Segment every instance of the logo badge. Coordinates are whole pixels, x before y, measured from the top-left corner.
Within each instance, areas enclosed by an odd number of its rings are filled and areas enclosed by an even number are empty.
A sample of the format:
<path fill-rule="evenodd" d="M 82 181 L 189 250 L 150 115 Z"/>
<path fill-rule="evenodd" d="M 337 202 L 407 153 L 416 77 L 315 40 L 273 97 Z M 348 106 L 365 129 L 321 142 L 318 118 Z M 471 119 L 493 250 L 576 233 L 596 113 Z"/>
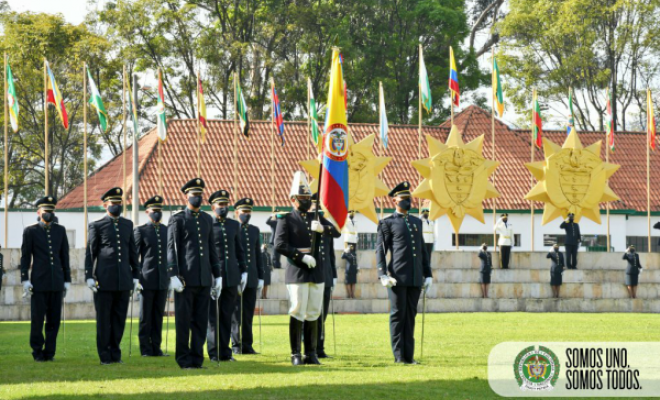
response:
<path fill-rule="evenodd" d="M 341 124 L 334 124 L 328 128 L 328 133 L 324 134 L 325 140 L 325 155 L 333 161 L 345 161 L 348 154 L 348 137 L 345 126 Z"/>
<path fill-rule="evenodd" d="M 196 182 L 198 185 L 202 183 L 201 182 L 198 178 L 196 181 Z"/>
<path fill-rule="evenodd" d="M 517 356 L 513 366 L 515 377 L 521 390 L 524 391 L 548 391 L 553 390 L 559 377 L 560 370 L 560 366 L 558 358 L 549 348 L 542 346 L 531 346 L 522 350 Z"/>
<path fill-rule="evenodd" d="M 121 189 L 117 189 L 116 192 L 117 193 L 119 194 L 121 191 Z"/>
<path fill-rule="evenodd" d="M 159 197 L 157 197 L 156 196 L 155 201 L 160 201 Z"/>

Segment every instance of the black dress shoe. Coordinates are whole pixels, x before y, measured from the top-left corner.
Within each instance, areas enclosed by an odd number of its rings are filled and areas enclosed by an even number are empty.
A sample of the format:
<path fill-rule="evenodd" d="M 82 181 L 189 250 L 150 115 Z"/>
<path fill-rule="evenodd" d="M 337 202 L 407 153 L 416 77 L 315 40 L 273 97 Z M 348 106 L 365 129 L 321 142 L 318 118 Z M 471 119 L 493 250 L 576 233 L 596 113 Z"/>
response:
<path fill-rule="evenodd" d="M 207 367 L 200 365 L 194 365 L 193 368 L 196 369 L 207 369 Z"/>
<path fill-rule="evenodd" d="M 210 357 L 210 361 L 214 363 L 217 363 L 218 361 L 219 360 L 215 357 Z"/>
<path fill-rule="evenodd" d="M 121 360 L 113 361 L 113 363 L 118 364 L 124 364 L 124 362 L 120 359 Z"/>
<path fill-rule="evenodd" d="M 43 361 L 48 362 L 54 362 L 54 357 L 48 357 L 43 359 L 45 360 Z"/>
<path fill-rule="evenodd" d="M 191 366 L 181 366 L 181 369 L 187 370 L 191 370 L 196 368 L 192 366 Z"/>
<path fill-rule="evenodd" d="M 303 363 L 302 356 L 299 354 L 295 354 L 291 356 L 291 359 L 292 365 L 296 366 L 303 365 Z"/>
<path fill-rule="evenodd" d="M 304 364 L 313 365 L 322 365 L 318 359 L 316 354 L 311 354 L 313 355 L 305 355 L 304 360 Z"/>
<path fill-rule="evenodd" d="M 145 357 L 152 357 L 152 355 L 147 354 L 143 354 L 140 356 Z"/>
<path fill-rule="evenodd" d="M 322 350 L 317 352 L 317 358 L 321 359 L 330 358 L 325 352 L 325 351 Z"/>
<path fill-rule="evenodd" d="M 242 354 L 249 355 L 256 355 L 261 354 L 257 352 L 252 348 L 248 349 L 243 350 Z"/>
<path fill-rule="evenodd" d="M 221 357 L 220 360 L 222 362 L 236 362 L 236 358 L 235 360 L 234 358 L 230 356 L 231 357 Z"/>
<path fill-rule="evenodd" d="M 108 361 L 101 361 L 100 364 L 101 365 L 103 366 L 112 365 L 112 362 Z"/>
<path fill-rule="evenodd" d="M 413 360 L 409 362 L 405 362 L 405 364 L 410 365 L 420 365 L 420 363 L 413 359 Z"/>
<path fill-rule="evenodd" d="M 241 350 L 237 348 L 233 348 L 232 350 L 233 354 L 242 354 Z"/>
<path fill-rule="evenodd" d="M 394 362 L 397 364 L 402 364 L 406 363 L 401 359 L 397 358 L 396 357 Z"/>

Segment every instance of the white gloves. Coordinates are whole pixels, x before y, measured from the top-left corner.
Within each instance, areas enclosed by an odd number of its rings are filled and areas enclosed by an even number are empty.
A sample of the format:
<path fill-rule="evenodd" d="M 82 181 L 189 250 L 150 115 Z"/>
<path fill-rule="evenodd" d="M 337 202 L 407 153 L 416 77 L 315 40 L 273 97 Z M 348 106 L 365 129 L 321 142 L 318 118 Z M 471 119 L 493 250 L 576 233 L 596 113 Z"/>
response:
<path fill-rule="evenodd" d="M 333 278 L 333 282 L 332 287 L 333 288 L 337 286 L 337 282 L 338 280 L 337 278 Z"/>
<path fill-rule="evenodd" d="M 389 288 L 396 286 L 397 282 L 396 279 L 393 278 L 386 275 L 381 275 L 383 276 L 380 276 L 381 283 L 384 287 Z"/>
<path fill-rule="evenodd" d="M 175 276 L 170 278 L 170 289 L 171 289 L 179 293 L 181 293 L 184 289 L 184 287 L 182 283 L 178 277 Z"/>
<path fill-rule="evenodd" d="M 311 226 L 311 230 L 318 233 L 322 233 L 324 232 L 324 228 L 322 224 L 318 221 L 312 221 Z"/>
<path fill-rule="evenodd" d="M 644 269 L 643 268 L 639 268 L 639 272 L 638 275 L 641 275 Z"/>
<path fill-rule="evenodd" d="M 240 283 L 238 290 L 239 291 L 239 295 L 243 295 L 242 294 L 247 284 L 247 282 L 248 274 L 245 272 L 241 274 L 241 278 Z"/>
<path fill-rule="evenodd" d="M 71 283 L 69 282 L 64 282 L 64 285 L 63 298 L 65 298 L 69 289 L 70 289 Z"/>
<path fill-rule="evenodd" d="M 139 279 L 133 279 L 133 283 L 134 287 L 133 286 L 133 291 L 138 293 L 140 295 L 143 290 L 143 286 L 139 283 Z"/>
<path fill-rule="evenodd" d="M 427 277 L 424 282 L 423 285 L 423 289 L 428 292 L 432 285 L 432 279 L 431 277 Z"/>
<path fill-rule="evenodd" d="M 316 266 L 316 260 L 310 255 L 304 255 L 302 261 L 304 263 L 310 268 L 315 268 Z"/>
<path fill-rule="evenodd" d="M 32 292 L 33 286 L 29 280 L 25 280 L 27 281 L 23 281 L 23 290 L 24 292 L 22 297 L 24 298 L 28 297 L 32 295 Z"/>
<path fill-rule="evenodd" d="M 259 279 L 258 281 L 258 285 L 257 289 L 260 290 L 262 290 L 264 286 L 264 281 L 263 279 Z"/>
<path fill-rule="evenodd" d="M 211 292 L 211 297 L 214 301 L 218 299 L 221 293 L 222 287 L 222 277 L 219 277 L 214 279 L 214 283 Z"/>
<path fill-rule="evenodd" d="M 93 293 L 97 293 L 98 290 L 96 286 L 96 282 L 95 280 L 90 278 L 86 280 L 87 285 L 89 289 L 91 289 Z"/>

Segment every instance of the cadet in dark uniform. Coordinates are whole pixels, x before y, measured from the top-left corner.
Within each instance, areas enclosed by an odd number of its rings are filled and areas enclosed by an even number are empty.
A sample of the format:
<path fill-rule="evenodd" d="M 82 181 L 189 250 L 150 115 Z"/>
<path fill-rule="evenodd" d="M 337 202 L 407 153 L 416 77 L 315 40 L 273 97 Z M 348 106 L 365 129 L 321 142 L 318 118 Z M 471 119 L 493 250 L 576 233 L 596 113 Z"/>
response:
<path fill-rule="evenodd" d="M 139 262 L 132 221 L 121 217 L 123 189 L 116 187 L 105 193 L 101 198 L 103 205 L 107 212 L 106 216 L 89 224 L 88 231 L 88 240 L 85 259 L 85 274 L 87 285 L 94 293 L 97 329 L 97 349 L 102 365 L 122 363 L 120 345 L 123 335 L 129 303 L 132 291 L 141 290 L 139 279 Z"/>
<path fill-rule="evenodd" d="M 5 272 L 3 267 L 4 255 L 0 253 L 0 291 L 2 288 L 2 281 L 4 273 Z M 1 250 L 1 246 L 0 244 L 0 248 Z"/>
<path fill-rule="evenodd" d="M 271 259 L 271 255 L 268 250 L 268 245 L 264 243 L 261 250 L 262 258 L 262 262 L 264 270 L 264 286 L 261 293 L 262 299 L 267 299 L 268 292 L 268 288 L 271 284 L 271 279 L 272 271 L 273 267 Z"/>
<path fill-rule="evenodd" d="M 242 282 L 240 298 L 235 307 L 232 319 L 232 341 L 234 354 L 258 354 L 253 347 L 253 321 L 258 293 L 263 289 L 264 282 L 263 277 L 264 273 L 262 264 L 260 230 L 256 226 L 249 224 L 254 203 L 252 198 L 243 198 L 236 202 L 234 206 L 236 216 L 240 223 L 240 240 L 246 256 L 247 272 L 247 279 L 245 283 Z"/>
<path fill-rule="evenodd" d="M 319 236 L 317 240 L 319 241 L 318 265 L 322 268 L 324 276 L 324 287 L 322 311 L 320 325 L 318 330 L 317 347 L 317 358 L 329 358 L 324 348 L 326 332 L 325 322 L 330 312 L 330 304 L 332 293 L 337 282 L 337 272 L 334 248 L 334 238 L 326 234 Z M 318 206 L 318 192 L 312 196 L 312 206 L 310 213 L 316 210 Z M 341 232 L 337 230 L 337 237 L 341 237 Z M 319 215 L 323 216 L 323 211 L 319 209 Z"/>
<path fill-rule="evenodd" d="M 39 362 L 48 361 L 53 361 L 56 350 L 56 342 L 60 324 L 63 298 L 70 287 L 71 278 L 69 258 L 69 246 L 65 228 L 58 224 L 53 223 L 54 211 L 57 201 L 53 196 L 46 196 L 34 203 L 41 221 L 24 229 L 21 251 L 21 279 L 25 293 L 24 297 L 31 295 L 31 319 L 30 344 L 34 360 Z M 45 320 L 45 340 L 42 332 L 44 328 Z"/>
<path fill-rule="evenodd" d="M 176 350 L 176 362 L 182 369 L 195 369 L 202 368 L 204 358 L 203 349 L 206 337 L 209 314 L 209 305 L 211 297 L 211 286 L 219 295 L 222 285 L 220 266 L 212 225 L 214 221 L 210 215 L 200 210 L 205 183 L 200 177 L 186 183 L 180 190 L 187 196 L 187 208 L 172 215 L 168 225 L 168 242 L 167 249 L 168 271 L 171 287 L 175 292 Z"/>
<path fill-rule="evenodd" d="M 483 243 L 480 251 L 478 255 L 481 261 L 480 270 L 480 280 L 482 292 L 482 297 L 487 299 L 488 295 L 488 287 L 491 282 L 492 262 L 492 256 L 488 251 L 487 244 Z"/>
<path fill-rule="evenodd" d="M 276 208 L 271 216 L 267 219 L 266 223 L 271 229 L 271 236 L 269 244 L 272 246 L 272 252 L 271 259 L 272 257 L 273 268 L 277 269 L 281 269 L 280 254 L 276 250 L 274 246 L 274 240 L 275 234 L 278 218 L 280 211 Z"/>
<path fill-rule="evenodd" d="M 546 258 L 551 259 L 551 268 L 550 272 L 551 280 L 551 284 L 554 298 L 559 298 L 560 287 L 562 284 L 562 275 L 565 268 L 564 258 L 563 254 L 559 251 L 559 247 L 558 243 L 553 245 L 553 250 L 547 254 Z"/>
<path fill-rule="evenodd" d="M 208 353 L 211 360 L 215 362 L 219 360 L 231 362 L 236 361 L 232 355 L 232 350 L 229 345 L 231 336 L 233 313 L 236 305 L 239 301 L 239 291 L 241 282 L 247 280 L 247 269 L 244 251 L 240 238 L 240 225 L 237 221 L 227 218 L 229 207 L 229 192 L 225 190 L 219 190 L 212 194 L 209 199 L 214 215 L 213 230 L 220 263 L 220 270 L 223 286 L 221 292 L 212 294 L 212 300 L 209 309 L 209 320 L 207 333 Z M 216 343 L 218 339 L 218 333 L 215 328 L 219 328 L 219 347 Z M 216 323 L 216 313 L 220 320 Z"/>
<path fill-rule="evenodd" d="M 566 264 L 568 269 L 577 269 L 577 258 L 579 246 L 582 240 L 581 237 L 579 224 L 574 222 L 574 213 L 568 213 L 568 220 L 561 223 L 560 228 L 565 230 L 566 235 L 565 236 Z"/>
<path fill-rule="evenodd" d="M 355 248 L 355 244 L 349 243 L 348 247 L 346 247 L 342 255 L 342 259 L 346 260 L 345 269 L 345 281 L 347 296 L 350 300 L 355 298 L 355 286 L 357 282 L 358 267 L 357 260 L 357 256 Z"/>
<path fill-rule="evenodd" d="M 141 295 L 141 304 L 139 334 L 140 349 L 142 356 L 164 356 L 161 349 L 163 320 L 168 294 L 169 279 L 167 269 L 167 227 L 161 224 L 163 201 L 162 196 L 156 195 L 144 203 L 149 222 L 135 228 L 134 234 L 136 245 L 140 259 L 140 282 L 143 288 Z"/>
<path fill-rule="evenodd" d="M 334 237 L 340 237 L 340 233 L 332 224 L 323 218 L 318 221 L 313 220 L 314 216 L 310 211 L 311 205 L 311 191 L 303 172 L 296 171 L 290 194 L 290 198 L 294 206 L 293 212 L 279 216 L 274 243 L 278 253 L 287 257 L 286 277 L 285 281 L 289 295 L 290 305 L 289 313 L 290 317 L 289 331 L 293 365 L 310 364 L 320 364 L 317 356 L 318 332 L 319 326 L 318 321 L 323 303 L 323 296 L 325 288 L 323 270 L 312 254 L 311 242 L 313 232 Z M 302 333 L 304 321 L 305 359 L 301 354 L 301 341 Z M 317 248 L 315 254 L 320 255 L 320 239 L 315 242 Z"/>
<path fill-rule="evenodd" d="M 625 284 L 626 284 L 629 294 L 630 298 L 635 299 L 638 283 L 638 278 L 642 271 L 642 266 L 639 260 L 639 254 L 635 250 L 635 246 L 631 245 L 627 248 L 627 252 L 623 254 L 623 259 L 627 261 Z"/>
<path fill-rule="evenodd" d="M 411 203 L 410 184 L 405 181 L 396 186 L 389 194 L 396 208 L 396 212 L 390 216 L 379 221 L 377 232 L 376 259 L 381 282 L 388 290 L 391 307 L 390 320 L 390 331 L 392 348 L 396 363 L 417 364 L 414 358 L 414 329 L 418 303 L 422 289 L 429 290 L 432 284 L 432 274 L 427 252 L 424 247 L 423 234 L 423 229 L 421 220 L 409 214 Z M 391 252 L 391 260 L 387 263 L 387 252 Z"/>

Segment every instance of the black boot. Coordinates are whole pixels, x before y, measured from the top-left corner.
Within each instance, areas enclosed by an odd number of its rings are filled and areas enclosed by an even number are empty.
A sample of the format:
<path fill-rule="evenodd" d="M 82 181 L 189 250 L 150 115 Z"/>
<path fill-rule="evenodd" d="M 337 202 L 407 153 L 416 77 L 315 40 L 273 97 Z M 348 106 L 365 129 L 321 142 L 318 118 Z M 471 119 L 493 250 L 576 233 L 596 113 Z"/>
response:
<path fill-rule="evenodd" d="M 305 321 L 304 326 L 305 355 L 304 362 L 305 364 L 322 365 L 318 359 L 316 351 L 317 350 L 318 330 L 319 320 L 318 319 L 314 321 Z"/>
<path fill-rule="evenodd" d="M 303 364 L 301 353 L 301 342 L 302 330 L 303 322 L 298 320 L 293 317 L 290 317 L 289 331 L 291 352 L 292 354 L 291 359 L 292 365 L 296 366 Z"/>

